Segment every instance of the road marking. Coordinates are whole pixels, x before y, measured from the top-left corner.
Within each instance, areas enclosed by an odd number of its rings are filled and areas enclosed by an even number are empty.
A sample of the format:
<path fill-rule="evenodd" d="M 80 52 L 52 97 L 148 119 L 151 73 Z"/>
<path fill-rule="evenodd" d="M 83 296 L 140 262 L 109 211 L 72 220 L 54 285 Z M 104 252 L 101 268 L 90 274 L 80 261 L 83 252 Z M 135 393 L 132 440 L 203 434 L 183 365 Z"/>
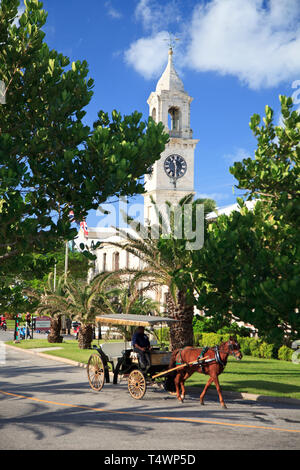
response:
<path fill-rule="evenodd" d="M 277 431 L 293 433 L 300 433 L 300 430 L 280 428 L 267 426 L 250 425 L 208 420 L 196 418 L 187 418 L 164 416 L 160 416 L 149 414 L 124 411 L 109 410 L 104 408 L 100 408 L 92 407 L 84 405 L 77 405 L 41 399 L 39 398 L 26 396 L 0 390 L 0 393 L 9 396 L 17 398 L 25 399 L 38 402 L 68 407 L 77 408 L 94 411 L 103 412 L 109 414 L 119 414 L 138 417 L 141 417 L 149 419 L 153 419 L 173 421 L 188 422 L 192 423 L 205 424 L 219 425 L 233 427 L 244 428 L 259 429 L 273 431 Z"/>

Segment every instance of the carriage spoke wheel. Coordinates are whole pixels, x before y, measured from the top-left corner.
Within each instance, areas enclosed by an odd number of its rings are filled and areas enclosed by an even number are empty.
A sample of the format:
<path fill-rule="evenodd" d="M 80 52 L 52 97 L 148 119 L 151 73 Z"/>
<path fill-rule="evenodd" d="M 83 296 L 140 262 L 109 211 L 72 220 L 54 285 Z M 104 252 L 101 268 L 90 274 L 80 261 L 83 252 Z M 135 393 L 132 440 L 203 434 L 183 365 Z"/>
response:
<path fill-rule="evenodd" d="M 146 391 L 146 381 L 144 376 L 141 371 L 137 370 L 133 370 L 129 375 L 128 380 L 128 389 L 131 396 L 135 399 L 142 399 Z"/>
<path fill-rule="evenodd" d="M 98 354 L 92 354 L 89 359 L 88 362 L 87 371 L 89 383 L 92 389 L 96 391 L 100 391 L 103 388 L 105 376 L 104 373 L 104 366 L 103 362 L 101 358 Z"/>

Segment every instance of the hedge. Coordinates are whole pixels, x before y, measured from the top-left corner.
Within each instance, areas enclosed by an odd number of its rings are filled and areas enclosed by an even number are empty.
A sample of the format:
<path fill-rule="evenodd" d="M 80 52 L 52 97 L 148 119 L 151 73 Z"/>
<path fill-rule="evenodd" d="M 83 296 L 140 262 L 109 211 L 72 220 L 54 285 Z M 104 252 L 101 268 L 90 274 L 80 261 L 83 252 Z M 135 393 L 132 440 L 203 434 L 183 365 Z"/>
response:
<path fill-rule="evenodd" d="M 294 351 L 292 349 L 285 345 L 284 345 L 280 347 L 278 351 L 278 359 L 280 360 L 291 361 L 291 358 Z"/>
<path fill-rule="evenodd" d="M 237 334 L 237 339 L 239 343 L 242 354 L 246 355 L 250 355 L 256 357 L 269 359 L 275 357 L 275 349 L 273 344 L 269 344 L 258 338 L 242 337 Z M 196 332 L 194 335 L 195 342 L 195 346 L 205 347 L 204 346 L 212 347 L 220 344 L 221 342 L 228 341 L 230 334 L 206 333 L 202 333 Z"/>

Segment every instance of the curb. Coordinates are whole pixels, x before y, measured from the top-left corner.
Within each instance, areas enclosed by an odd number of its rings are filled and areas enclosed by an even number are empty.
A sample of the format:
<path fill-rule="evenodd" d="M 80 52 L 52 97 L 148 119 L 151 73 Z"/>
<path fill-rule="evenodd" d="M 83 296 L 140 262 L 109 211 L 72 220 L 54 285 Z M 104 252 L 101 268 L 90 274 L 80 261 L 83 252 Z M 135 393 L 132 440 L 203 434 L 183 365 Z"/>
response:
<path fill-rule="evenodd" d="M 233 399 L 240 399 L 259 402 L 265 402 L 282 404 L 295 405 L 300 408 L 300 399 L 289 398 L 255 394 L 243 392 L 238 392 L 222 390 L 222 394 L 224 398 Z M 51 360 L 86 369 L 88 365 L 86 364 L 69 359 L 33 351 L 34 350 L 22 349 L 16 346 L 10 345 L 5 344 L 5 346 L 14 350 L 28 353 L 42 358 Z M 191 387 L 187 386 L 187 391 L 192 395 L 196 395 L 195 387 Z M 216 391 L 208 390 L 206 394 L 209 396 L 212 395 L 217 396 Z"/>
<path fill-rule="evenodd" d="M 250 393 L 244 392 L 238 392 L 226 390 L 222 390 L 222 394 L 224 399 L 241 399 L 247 401 L 254 401 L 263 403 L 276 403 L 280 404 L 293 405 L 300 408 L 300 399 L 291 398 L 287 397 L 280 397 L 264 395 Z M 211 397 L 213 396 L 218 400 L 217 390 L 208 390 L 205 394 Z M 195 387 L 191 387 L 187 386 L 187 390 L 192 396 L 199 395 L 195 393 Z M 193 390 L 190 389 L 193 388 Z"/>
<path fill-rule="evenodd" d="M 21 352 L 19 351 L 24 352 L 46 359 L 55 360 L 53 361 L 64 363 L 73 366 L 75 366 L 83 368 L 87 368 L 87 364 L 86 364 L 57 356 L 53 356 L 49 354 L 45 354 L 41 352 L 36 352 L 32 350 L 24 349 L 22 349 L 16 346 L 10 345 L 5 344 L 6 347 Z"/>

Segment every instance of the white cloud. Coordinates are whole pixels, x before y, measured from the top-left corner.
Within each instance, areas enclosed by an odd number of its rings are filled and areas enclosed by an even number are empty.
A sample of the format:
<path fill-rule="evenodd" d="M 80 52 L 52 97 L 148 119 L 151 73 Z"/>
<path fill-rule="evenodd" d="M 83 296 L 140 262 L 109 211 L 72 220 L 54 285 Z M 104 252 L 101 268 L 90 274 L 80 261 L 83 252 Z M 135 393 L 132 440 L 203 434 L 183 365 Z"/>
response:
<path fill-rule="evenodd" d="M 130 65 L 146 79 L 156 78 L 162 73 L 163 69 L 166 65 L 167 57 L 167 53 L 169 45 L 169 33 L 167 29 L 172 26 L 177 28 L 182 21 L 178 0 L 170 0 L 164 3 L 156 0 L 139 0 L 135 10 L 135 19 L 142 23 L 143 28 L 148 35 L 141 38 L 131 44 L 124 54 L 126 63 Z M 183 35 L 181 35 L 181 46 L 182 44 Z M 176 59 L 180 56 L 179 50 Z"/>
<path fill-rule="evenodd" d="M 223 155 L 223 158 L 231 165 L 235 162 L 241 161 L 244 159 L 249 158 L 253 158 L 250 153 L 246 150 L 242 148 L 238 148 L 232 153 Z"/>
<path fill-rule="evenodd" d="M 177 28 L 176 32 L 182 39 L 178 53 L 180 65 L 200 72 L 211 71 L 224 75 L 235 76 L 243 83 L 253 89 L 276 86 L 283 82 L 300 79 L 300 0 L 211 0 L 207 2 L 195 2 L 195 7 L 190 13 L 186 11 L 183 19 L 180 10 L 178 0 L 170 0 L 164 3 L 156 0 L 139 0 L 135 12 L 135 19 L 141 22 L 147 35 L 132 43 L 125 54 L 127 63 L 146 78 L 154 78 L 160 69 L 162 45 L 157 42 L 162 38 L 162 30 Z"/>
<path fill-rule="evenodd" d="M 130 45 L 129 49 L 125 53 L 125 62 L 130 65 L 145 78 L 148 79 L 158 77 L 166 63 L 168 47 L 167 43 L 165 40 L 168 36 L 167 31 L 162 31 L 154 35 L 140 39 Z"/>
<path fill-rule="evenodd" d="M 170 0 L 167 2 L 159 2 L 156 0 L 139 0 L 139 1 L 135 10 L 135 18 L 139 21 L 141 21 L 145 30 L 149 30 L 153 32 L 157 32 L 160 30 L 165 28 L 169 25 L 173 24 L 177 24 L 181 21 L 180 8 L 179 10 L 178 0 Z"/>
<path fill-rule="evenodd" d="M 299 25 L 300 9 L 300 0 L 269 0 L 266 8 L 264 0 L 243 0 L 242 5 L 240 0 L 213 0 L 205 5 L 198 5 L 193 12 L 190 31 L 191 39 L 187 52 L 186 65 L 198 71 L 215 71 L 219 73 L 232 75 L 237 77 L 253 89 L 276 86 L 283 81 L 289 80 L 296 75 L 300 75 L 300 29 Z"/>
<path fill-rule="evenodd" d="M 122 13 L 112 6 L 111 1 L 109 0 L 104 3 L 106 4 L 104 4 L 107 11 L 107 13 L 110 17 L 114 19 L 118 19 L 122 18 Z"/>

